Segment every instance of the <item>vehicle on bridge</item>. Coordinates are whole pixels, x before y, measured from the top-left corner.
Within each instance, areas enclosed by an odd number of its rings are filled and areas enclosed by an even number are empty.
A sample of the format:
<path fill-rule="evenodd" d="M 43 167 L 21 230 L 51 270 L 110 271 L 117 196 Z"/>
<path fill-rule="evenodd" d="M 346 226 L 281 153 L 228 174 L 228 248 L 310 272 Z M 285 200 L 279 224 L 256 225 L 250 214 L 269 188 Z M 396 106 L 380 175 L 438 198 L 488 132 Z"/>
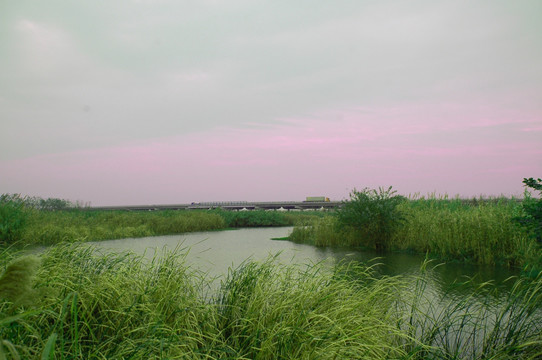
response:
<path fill-rule="evenodd" d="M 306 200 L 303 202 L 330 202 L 330 200 L 328 197 L 322 196 L 313 196 L 309 197 L 306 197 Z"/>

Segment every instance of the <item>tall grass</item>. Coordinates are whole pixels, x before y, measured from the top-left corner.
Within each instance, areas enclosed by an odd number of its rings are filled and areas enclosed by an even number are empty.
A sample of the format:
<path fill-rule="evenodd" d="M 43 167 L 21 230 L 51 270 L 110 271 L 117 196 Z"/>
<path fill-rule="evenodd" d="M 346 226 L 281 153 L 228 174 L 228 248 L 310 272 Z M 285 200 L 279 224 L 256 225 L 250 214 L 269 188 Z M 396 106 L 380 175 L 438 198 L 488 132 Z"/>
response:
<path fill-rule="evenodd" d="M 328 246 L 337 247 L 350 247 L 359 245 L 359 243 L 356 232 L 349 232 L 347 229 L 340 227 L 339 223 L 336 217 L 332 215 L 323 217 L 307 220 L 296 225 L 289 236 L 289 240 L 299 243 L 305 243 L 322 247 Z"/>
<path fill-rule="evenodd" d="M 248 263 L 230 273 L 217 294 L 211 298 L 205 296 L 209 283 L 197 272 L 184 265 L 182 251 L 162 254 L 147 264 L 142 258 L 129 255 L 101 255 L 91 248 L 74 245 L 62 245 L 50 248 L 42 257 L 42 264 L 36 276 L 32 305 L 15 311 L 9 298 L 0 300 L 0 319 L 10 319 L 0 323 L 0 338 L 8 342 L 21 358 L 38 358 L 54 350 L 54 358 L 136 358 L 237 359 L 342 358 L 346 357 L 380 359 L 403 354 L 397 347 L 399 332 L 390 320 L 390 310 L 397 284 L 396 279 L 384 279 L 361 287 L 313 265 L 302 270 L 291 267 L 280 267 L 271 260 L 262 264 Z M 371 272 L 358 268 L 359 278 L 372 279 Z"/>
<path fill-rule="evenodd" d="M 314 217 L 315 212 L 311 212 L 311 215 L 303 214 L 299 212 L 283 212 L 259 210 L 247 211 L 234 211 L 216 210 L 215 212 L 223 218 L 227 227 L 236 228 L 282 226 L 292 226 L 301 219 L 309 217 Z"/>
<path fill-rule="evenodd" d="M 414 280 L 411 290 L 403 293 L 403 297 L 398 303 L 397 312 L 403 316 L 398 325 L 408 336 L 418 342 L 407 341 L 404 347 L 417 359 L 536 359 L 542 354 L 542 278 L 528 279 L 530 278 L 508 279 L 515 282 L 511 290 L 505 296 L 490 282 L 478 284 L 471 279 L 455 286 L 442 293 L 429 292 L 429 282 L 432 277 L 426 275 L 431 271 L 425 263 L 422 274 Z M 469 289 L 458 295 L 454 291 L 458 287 Z M 425 344 L 426 348 L 421 348 L 419 344 Z"/>
<path fill-rule="evenodd" d="M 216 214 L 196 211 L 190 212 L 169 211 L 153 212 L 111 212 L 101 211 L 97 212 L 76 210 L 51 212 L 34 210 L 29 218 L 20 240 L 23 243 L 30 244 L 35 243 L 45 245 L 55 244 L 60 242 L 91 241 L 123 238 L 151 236 L 220 229 L 226 227 L 223 218 Z"/>
<path fill-rule="evenodd" d="M 519 226 L 512 220 L 522 212 L 521 203 L 512 199 L 472 200 L 452 199 L 432 197 L 405 201 L 398 205 L 398 210 L 402 212 L 406 220 L 402 226 L 398 227 L 389 242 L 389 251 L 406 251 L 427 254 L 446 261 L 463 261 L 481 264 L 513 266 L 524 266 L 528 264 L 540 264 L 541 247 Z M 348 228 L 342 227 L 334 216 L 330 216 L 297 226 L 293 231 L 290 237 L 292 241 L 309 243 L 319 246 L 358 246 L 370 248 L 374 246 L 372 239 L 360 236 Z"/>
<path fill-rule="evenodd" d="M 393 324 L 394 315 L 390 310 L 400 283 L 394 278 L 375 279 L 370 269 L 352 264 L 348 267 L 339 267 L 335 273 L 325 273 L 320 266 L 310 266 L 304 269 L 289 267 L 280 269 L 272 262 L 268 261 L 262 264 L 248 262 L 229 274 L 222 287 L 218 297 L 220 326 L 224 335 L 224 340 L 232 349 L 236 349 L 235 358 L 266 359 L 305 359 L 326 358 L 379 359 L 402 356 L 403 352 L 397 345 L 402 335 Z M 340 273 L 355 273 L 357 283 Z M 358 286 L 363 281 L 365 286 Z"/>
<path fill-rule="evenodd" d="M 537 251 L 536 244 L 528 239 L 525 232 L 513 222 L 513 218 L 521 211 L 521 204 L 507 199 L 502 199 L 491 202 L 487 201 L 474 204 L 458 199 L 448 200 L 433 198 L 405 202 L 399 206 L 406 215 L 407 223 L 394 235 L 392 248 L 432 254 L 444 260 L 466 260 L 481 264 L 521 265 L 529 255 Z"/>
<path fill-rule="evenodd" d="M 199 294 L 201 283 L 200 275 L 182 264 L 182 253 L 170 253 L 162 257 L 155 257 L 149 265 L 140 258 L 125 254 L 117 255 L 99 255 L 92 248 L 77 246 L 64 245 L 51 248 L 43 255 L 42 264 L 35 283 L 36 293 L 32 300 L 34 305 L 27 310 L 24 316 L 0 327 L 0 337 L 9 341 L 24 359 L 39 358 L 45 350 L 48 341 L 53 335 L 56 358 L 149 358 L 171 358 L 182 356 L 189 358 L 208 345 L 208 336 L 216 336 L 213 315 L 208 306 L 200 300 Z M 0 302 L 0 318 L 12 315 L 10 301 Z"/>
<path fill-rule="evenodd" d="M 12 285 L 23 282 L 32 288 L 24 305 L 0 293 L 0 357 L 30 359 L 122 359 L 315 359 L 381 359 L 536 358 L 542 350 L 541 328 L 542 278 L 518 281 L 508 297 L 495 304 L 487 285 L 462 298 L 430 298 L 422 276 L 412 289 L 412 278 L 376 276 L 372 269 L 355 263 L 342 264 L 332 269 L 323 264 L 303 266 L 279 265 L 272 258 L 262 263 L 247 262 L 229 273 L 213 296 L 208 296 L 210 280 L 184 264 L 185 252 L 181 249 L 160 254 L 150 261 L 128 254 L 101 254 L 85 245 L 56 245 L 41 255 L 39 263 L 4 252 L 0 258 L 0 266 Z M 27 263 L 29 276 L 21 280 L 8 274 L 15 268 L 21 270 Z"/>
<path fill-rule="evenodd" d="M 199 231 L 209 231 L 229 228 L 246 227 L 281 226 L 292 226 L 299 221 L 322 216 L 320 212 L 290 212 L 286 213 L 267 211 L 250 211 L 244 212 L 222 211 L 177 211 L 173 210 L 165 211 L 139 212 L 117 211 L 96 211 L 77 209 L 51 211 L 28 208 L 20 208 L 19 212 L 24 213 L 24 222 L 16 223 L 16 234 L 11 219 L 9 223 L 10 232 L 8 237 L 7 230 L 2 232 L 3 226 L 0 222 L 0 245 L 17 243 L 21 245 L 50 245 L 62 242 L 91 241 L 176 234 Z M 6 206 L 0 206 L 0 210 L 12 211 Z M 9 219 L 6 216 L 6 224 Z"/>

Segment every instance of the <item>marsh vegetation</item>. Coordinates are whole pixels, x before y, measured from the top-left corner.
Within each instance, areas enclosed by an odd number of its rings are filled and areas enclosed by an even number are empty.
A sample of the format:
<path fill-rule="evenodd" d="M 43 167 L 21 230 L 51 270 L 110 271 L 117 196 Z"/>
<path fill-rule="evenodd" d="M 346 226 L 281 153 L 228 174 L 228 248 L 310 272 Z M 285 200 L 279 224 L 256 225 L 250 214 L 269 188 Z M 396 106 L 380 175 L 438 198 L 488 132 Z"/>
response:
<path fill-rule="evenodd" d="M 0 245 L 7 246 L 15 245 L 19 247 L 38 245 L 51 245 L 63 242 L 80 242 L 177 234 L 234 228 L 288 226 L 322 216 L 321 212 L 313 211 L 297 212 L 251 211 L 241 212 L 217 210 L 199 210 L 181 211 L 175 210 L 153 211 L 95 211 L 87 208 L 65 207 L 70 202 L 48 201 L 44 200 L 45 204 L 60 203 L 57 208 L 39 206 L 43 202 L 32 198 L 30 199 L 16 195 L 1 195 L 0 200 Z"/>
<path fill-rule="evenodd" d="M 353 191 L 350 200 L 339 210 L 324 217 L 310 220 L 295 227 L 290 237 L 292 241 L 312 244 L 316 246 L 348 247 L 374 249 L 381 251 L 401 251 L 425 254 L 443 261 L 456 261 L 482 264 L 541 268 L 542 260 L 541 244 L 537 230 L 540 225 L 540 220 L 530 214 L 539 214 L 534 209 L 541 208 L 539 199 L 527 197 L 522 201 L 508 198 L 474 199 L 468 200 L 435 196 L 407 198 L 395 195 L 392 189 Z M 522 222 L 529 225 L 523 227 Z"/>
<path fill-rule="evenodd" d="M 111 358 L 180 359 L 391 359 L 536 359 L 542 356 L 542 288 L 540 237 L 540 199 L 532 197 L 521 201 L 505 198 L 467 201 L 436 196 L 411 198 L 400 197 L 389 189 L 353 191 L 350 203 L 334 213 L 223 212 L 219 211 L 98 212 L 69 209 L 35 208 L 16 196 L 2 196 L 0 236 L 4 246 L 0 255 L 0 359 L 107 359 Z M 229 270 L 218 282 L 188 262 L 186 249 L 165 250 L 150 257 L 131 253 L 105 252 L 85 243 L 91 240 L 117 239 L 243 227 L 296 225 L 290 236 L 291 240 L 321 247 L 372 249 L 379 253 L 399 251 L 424 254 L 441 260 L 522 267 L 533 270 L 509 279 L 504 289 L 491 281 L 463 278 L 435 293 L 431 275 L 438 263 L 426 260 L 416 274 L 385 275 L 378 266 L 356 261 L 346 261 L 330 266 L 324 263 L 281 263 L 276 255 L 263 260 L 247 260 Z M 23 254 L 14 245 L 51 245 L 37 255 Z M 540 181 L 527 179 L 526 185 L 540 185 Z"/>
<path fill-rule="evenodd" d="M 503 302 L 494 302 L 496 289 L 489 284 L 466 283 L 458 286 L 470 286 L 468 295 L 443 294 L 439 299 L 428 298 L 426 276 L 382 276 L 372 267 L 353 262 L 327 267 L 322 264 L 304 265 L 281 265 L 272 257 L 260 262 L 248 261 L 229 271 L 216 292 L 210 292 L 208 278 L 185 263 L 186 253 L 179 249 L 159 254 L 151 259 L 124 253 L 100 253 L 85 244 L 63 244 L 53 246 L 39 256 L 3 252 L 0 257 L 0 267 L 4 274 L 0 279 L 0 357 L 11 359 L 108 359 L 112 358 L 157 359 L 334 359 L 345 358 L 368 359 L 509 359 L 533 359 L 542 354 L 542 316 L 540 310 L 542 299 L 542 278 L 517 280 Z"/>

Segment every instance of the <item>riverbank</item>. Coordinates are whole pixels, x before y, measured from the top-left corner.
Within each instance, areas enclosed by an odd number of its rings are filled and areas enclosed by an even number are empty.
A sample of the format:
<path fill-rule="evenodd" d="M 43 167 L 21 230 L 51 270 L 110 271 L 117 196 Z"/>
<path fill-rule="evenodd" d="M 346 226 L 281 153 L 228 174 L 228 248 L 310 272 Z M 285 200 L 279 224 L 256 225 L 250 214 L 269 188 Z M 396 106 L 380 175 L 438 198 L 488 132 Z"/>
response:
<path fill-rule="evenodd" d="M 216 210 L 210 211 L 203 210 L 179 211 L 173 210 L 145 212 L 141 211 L 95 211 L 79 209 L 50 211 L 49 210 L 23 209 L 18 215 L 19 219 L 17 233 L 9 242 L 4 241 L 4 246 L 15 244 L 19 246 L 52 245 L 63 242 L 80 242 L 179 234 L 192 232 L 222 230 L 233 228 L 283 226 L 290 226 L 322 216 L 321 212 L 240 211 L 242 212 Z"/>
<path fill-rule="evenodd" d="M 542 316 L 540 310 L 542 299 L 542 278 L 518 280 L 504 303 L 493 304 L 491 284 L 478 285 L 461 298 L 442 295 L 442 299 L 430 299 L 425 292 L 425 277 L 375 276 L 374 269 L 356 263 L 342 264 L 330 269 L 320 264 L 307 266 L 279 265 L 271 258 L 262 262 L 246 262 L 228 274 L 217 292 L 209 295 L 205 275 L 185 265 L 185 254 L 179 251 L 161 254 L 149 261 L 130 254 L 101 255 L 87 246 L 66 244 L 52 246 L 38 257 L 0 252 L 0 268 L 5 273 L 0 279 L 0 352 L 8 358 L 84 358 L 287 359 L 339 358 L 378 359 L 537 358 L 542 352 Z M 445 305 L 437 313 L 431 304 Z"/>
<path fill-rule="evenodd" d="M 398 212 L 405 218 L 396 229 L 386 245 L 387 251 L 402 251 L 424 254 L 441 260 L 467 262 L 479 264 L 513 266 L 523 267 L 529 265 L 542 264 L 542 251 L 539 244 L 521 227 L 513 219 L 522 214 L 522 203 L 516 200 L 503 198 L 490 201 L 469 202 L 459 199 L 444 199 L 431 198 L 403 201 L 397 206 Z M 341 226 L 336 216 L 328 214 L 324 217 L 312 220 L 295 227 L 290 237 L 292 241 L 320 246 L 374 248 L 374 242 L 353 229 Z"/>
<path fill-rule="evenodd" d="M 296 226 L 288 240 L 317 246 L 374 248 L 374 240 L 360 232 L 341 225 L 333 212 L 225 211 L 220 210 L 206 211 L 184 211 L 180 210 L 152 211 L 94 211 L 82 209 L 60 210 L 39 210 L 22 206 L 13 211 L 3 204 L 4 221 L 0 246 L 22 246 L 51 245 L 63 242 L 80 242 L 179 234 L 192 232 L 220 230 L 231 228 L 282 226 Z M 445 261 L 468 262 L 478 264 L 542 268 L 542 251 L 539 244 L 522 228 L 513 219 L 523 214 L 522 203 L 514 199 L 500 198 L 480 201 L 476 199 L 468 200 L 433 197 L 403 201 L 397 207 L 405 219 L 386 243 L 386 250 L 418 253 Z"/>

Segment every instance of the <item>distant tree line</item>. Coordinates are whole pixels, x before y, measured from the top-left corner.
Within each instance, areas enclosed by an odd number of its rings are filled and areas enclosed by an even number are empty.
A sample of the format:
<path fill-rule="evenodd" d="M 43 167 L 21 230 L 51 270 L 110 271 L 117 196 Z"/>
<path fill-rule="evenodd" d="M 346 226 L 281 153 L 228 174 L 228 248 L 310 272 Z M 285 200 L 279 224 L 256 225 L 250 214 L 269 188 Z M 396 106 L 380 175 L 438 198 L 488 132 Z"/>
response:
<path fill-rule="evenodd" d="M 49 210 L 49 211 L 70 209 L 87 207 L 90 205 L 79 201 L 73 202 L 69 200 L 57 198 L 43 198 L 35 196 L 23 196 L 19 194 L 2 194 L 0 197 L 0 206 L 12 205 L 16 207 L 18 206 L 40 210 Z"/>

